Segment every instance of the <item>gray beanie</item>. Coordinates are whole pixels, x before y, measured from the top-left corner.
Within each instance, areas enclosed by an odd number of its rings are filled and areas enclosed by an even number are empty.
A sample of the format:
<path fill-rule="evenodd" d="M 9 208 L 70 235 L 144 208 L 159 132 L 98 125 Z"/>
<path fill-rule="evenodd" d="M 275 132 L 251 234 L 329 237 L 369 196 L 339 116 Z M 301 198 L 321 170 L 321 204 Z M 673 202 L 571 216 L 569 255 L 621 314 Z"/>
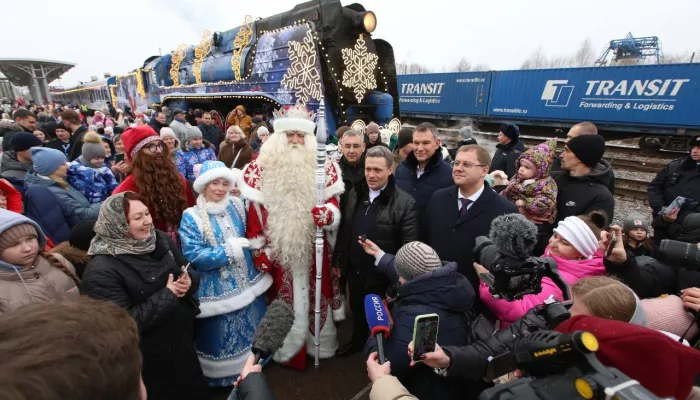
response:
<path fill-rule="evenodd" d="M 650 225 L 647 219 L 643 215 L 639 214 L 631 214 L 623 219 L 623 233 L 627 233 L 633 229 L 637 228 L 641 228 L 649 232 Z"/>
<path fill-rule="evenodd" d="M 204 138 L 201 131 L 198 127 L 194 126 L 188 126 L 187 129 L 186 140 L 188 141 L 192 139 Z"/>
<path fill-rule="evenodd" d="M 89 131 L 84 137 L 84 142 L 82 146 L 82 153 L 81 153 L 85 160 L 90 161 L 91 159 L 99 157 L 104 158 L 106 157 L 106 151 L 102 143 L 101 137 L 94 131 Z"/>
<path fill-rule="evenodd" d="M 471 126 L 464 126 L 466 127 L 462 127 L 459 131 L 459 135 L 464 139 L 472 139 L 473 129 Z"/>
<path fill-rule="evenodd" d="M 399 249 L 395 257 L 395 269 L 398 275 L 409 281 L 424 273 L 432 271 L 441 267 L 442 263 L 439 257 L 433 248 L 419 241 L 414 241 L 406 244 Z"/>

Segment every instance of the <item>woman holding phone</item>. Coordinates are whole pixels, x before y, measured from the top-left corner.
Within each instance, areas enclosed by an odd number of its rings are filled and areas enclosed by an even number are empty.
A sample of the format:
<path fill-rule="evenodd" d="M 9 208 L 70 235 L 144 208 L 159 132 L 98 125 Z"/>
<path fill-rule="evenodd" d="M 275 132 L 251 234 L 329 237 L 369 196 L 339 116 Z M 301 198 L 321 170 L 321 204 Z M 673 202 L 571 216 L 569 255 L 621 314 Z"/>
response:
<path fill-rule="evenodd" d="M 103 202 L 94 230 L 96 235 L 91 243 L 88 253 L 92 257 L 85 270 L 80 288 L 81 292 L 89 297 L 112 302 L 126 309 L 138 324 L 141 338 L 140 345 L 143 358 L 143 379 L 150 399 L 192 399 L 207 398 L 207 388 L 194 346 L 194 321 L 199 309 L 193 296 L 199 285 L 199 274 L 193 269 L 183 271 L 187 261 L 182 255 L 173 241 L 164 233 L 154 228 L 152 218 L 142 198 L 134 192 L 123 192 L 110 197 Z"/>

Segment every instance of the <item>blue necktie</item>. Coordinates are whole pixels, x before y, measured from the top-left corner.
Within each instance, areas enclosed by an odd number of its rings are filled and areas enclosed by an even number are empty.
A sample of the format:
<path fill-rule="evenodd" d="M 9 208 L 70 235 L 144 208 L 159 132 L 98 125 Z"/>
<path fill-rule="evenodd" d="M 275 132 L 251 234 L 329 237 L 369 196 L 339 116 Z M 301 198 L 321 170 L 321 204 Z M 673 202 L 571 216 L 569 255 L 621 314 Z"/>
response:
<path fill-rule="evenodd" d="M 460 212 L 460 217 L 465 217 L 468 211 L 468 205 L 472 203 L 472 200 L 465 198 L 461 198 L 459 199 L 462 205 Z"/>

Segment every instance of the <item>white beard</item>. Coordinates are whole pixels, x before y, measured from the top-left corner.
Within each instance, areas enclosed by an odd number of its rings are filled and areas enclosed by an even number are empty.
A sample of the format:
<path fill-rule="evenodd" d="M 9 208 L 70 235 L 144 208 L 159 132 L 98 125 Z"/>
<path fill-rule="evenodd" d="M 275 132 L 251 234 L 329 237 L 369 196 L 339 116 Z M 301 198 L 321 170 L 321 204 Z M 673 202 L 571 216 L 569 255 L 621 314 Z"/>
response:
<path fill-rule="evenodd" d="M 313 259 L 313 241 L 315 233 L 315 227 L 310 210 L 316 205 L 315 164 L 315 152 L 310 144 L 295 146 L 288 145 L 285 133 L 272 134 L 263 146 L 258 161 L 261 168 L 261 190 L 268 214 L 266 231 L 272 252 L 273 259 L 285 268 L 298 271 L 308 271 Z M 313 141 L 313 137 L 307 136 L 306 142 Z"/>

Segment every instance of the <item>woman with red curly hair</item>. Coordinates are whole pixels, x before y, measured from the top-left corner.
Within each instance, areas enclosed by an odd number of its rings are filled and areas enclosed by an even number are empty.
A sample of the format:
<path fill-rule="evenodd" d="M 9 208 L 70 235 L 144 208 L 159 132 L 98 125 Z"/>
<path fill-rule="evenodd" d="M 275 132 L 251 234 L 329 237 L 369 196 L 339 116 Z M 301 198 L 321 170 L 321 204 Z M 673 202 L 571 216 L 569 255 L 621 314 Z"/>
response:
<path fill-rule="evenodd" d="M 189 207 L 195 205 L 196 201 L 191 189 L 186 181 L 178 171 L 170 156 L 168 147 L 163 142 L 158 134 L 149 125 L 141 125 L 126 130 L 121 136 L 126 156 L 131 168 L 131 174 L 114 190 L 113 194 L 131 191 L 137 193 L 143 198 L 152 216 L 155 228 L 164 232 L 174 241 L 179 244 L 177 231 L 184 211 Z"/>

